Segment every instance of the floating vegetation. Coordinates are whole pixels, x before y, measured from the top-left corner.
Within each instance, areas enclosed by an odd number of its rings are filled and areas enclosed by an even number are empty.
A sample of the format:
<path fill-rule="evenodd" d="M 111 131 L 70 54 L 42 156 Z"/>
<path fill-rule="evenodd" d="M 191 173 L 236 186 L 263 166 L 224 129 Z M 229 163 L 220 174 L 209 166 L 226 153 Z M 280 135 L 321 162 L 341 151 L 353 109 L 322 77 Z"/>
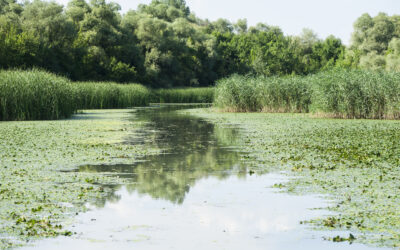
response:
<path fill-rule="evenodd" d="M 87 202 L 100 206 L 112 193 L 111 189 L 98 184 L 119 184 L 125 181 L 115 176 L 109 176 L 99 173 L 81 173 L 74 171 L 65 171 L 84 164 L 125 164 L 134 162 L 138 157 L 155 153 L 157 151 L 141 145 L 130 145 L 122 143 L 122 139 L 128 136 L 135 137 L 135 130 L 141 127 L 140 122 L 132 122 L 127 119 L 133 115 L 127 110 L 115 110 L 111 111 L 92 111 L 76 116 L 72 120 L 54 121 L 16 122 L 6 122 L 0 123 L 0 249 L 18 246 L 24 244 L 28 241 L 44 237 L 63 235 L 69 236 L 73 233 L 65 229 L 66 219 L 77 213 L 85 211 Z"/>
<path fill-rule="evenodd" d="M 257 172 L 270 171 L 283 171 L 290 176 L 301 177 L 292 179 L 286 184 L 275 183 L 274 187 L 298 194 L 308 193 L 327 194 L 330 200 L 328 209 L 335 212 L 328 217 L 319 218 L 306 222 L 317 229 L 351 231 L 353 236 L 330 238 L 336 242 L 343 241 L 360 242 L 379 246 L 400 247 L 400 143 L 400 123 L 396 121 L 368 120 L 345 120 L 313 118 L 303 114 L 228 113 L 210 112 L 210 110 L 204 109 L 190 112 L 218 124 L 234 124 L 242 128 L 241 144 L 244 150 L 249 152 L 250 168 Z"/>

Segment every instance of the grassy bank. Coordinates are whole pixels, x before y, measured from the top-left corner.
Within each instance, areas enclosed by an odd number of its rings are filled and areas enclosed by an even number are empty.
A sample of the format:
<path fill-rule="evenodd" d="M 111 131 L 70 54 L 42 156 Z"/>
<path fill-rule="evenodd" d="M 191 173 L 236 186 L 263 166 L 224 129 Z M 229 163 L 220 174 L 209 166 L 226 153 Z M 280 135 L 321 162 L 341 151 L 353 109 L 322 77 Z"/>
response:
<path fill-rule="evenodd" d="M 239 112 L 256 112 L 260 111 L 273 112 L 292 112 L 305 113 L 312 112 L 320 115 L 333 117 L 350 118 L 396 119 L 400 118 L 400 74 L 354 70 L 331 70 L 310 76 L 270 77 L 251 77 L 235 75 L 218 81 L 215 93 L 215 105 L 223 110 Z"/>
<path fill-rule="evenodd" d="M 257 172 L 268 172 L 281 171 L 291 177 L 289 183 L 276 183 L 275 187 L 288 192 L 300 194 L 308 193 L 325 194 L 329 201 L 329 208 L 333 213 L 328 216 L 305 222 L 318 229 L 332 230 L 332 233 L 327 233 L 327 239 L 335 241 L 352 241 L 375 245 L 395 248 L 400 246 L 400 196 L 399 189 L 400 171 L 399 167 L 400 143 L 400 123 L 396 121 L 368 120 L 348 120 L 313 118 L 302 114 L 229 113 L 211 112 L 205 108 L 204 110 L 192 110 L 191 113 L 221 126 L 232 124 L 241 128 L 241 138 L 238 142 L 244 152 L 250 152 L 246 161 L 247 166 Z M 348 234 L 354 234 L 355 239 Z"/>
<path fill-rule="evenodd" d="M 125 108 L 141 106 L 147 106 L 150 102 L 157 103 L 212 103 L 214 92 L 213 88 L 162 89 L 158 90 L 153 90 L 139 84 L 120 84 L 109 82 L 72 82 L 65 78 L 53 74 L 38 70 L 24 71 L 16 70 L 14 71 L 0 71 L 0 121 L 21 120 L 52 120 L 70 117 L 73 114 L 80 109 L 106 109 Z"/>

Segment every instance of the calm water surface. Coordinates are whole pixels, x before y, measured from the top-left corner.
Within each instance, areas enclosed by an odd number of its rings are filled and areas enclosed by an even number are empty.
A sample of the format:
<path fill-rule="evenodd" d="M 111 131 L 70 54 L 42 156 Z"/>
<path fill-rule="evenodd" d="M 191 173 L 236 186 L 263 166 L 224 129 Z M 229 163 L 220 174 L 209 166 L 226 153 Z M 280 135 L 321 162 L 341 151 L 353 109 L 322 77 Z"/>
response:
<path fill-rule="evenodd" d="M 348 236 L 348 232 L 321 232 L 309 230 L 301 221 L 329 214 L 327 211 L 313 208 L 327 207 L 325 201 L 315 196 L 296 196 L 280 193 L 270 187 L 274 184 L 285 182 L 287 178 L 277 174 L 267 174 L 260 176 L 248 174 L 245 163 L 240 160 L 243 154 L 234 147 L 240 131 L 234 127 L 217 128 L 213 125 L 196 117 L 176 113 L 178 109 L 190 108 L 187 106 L 164 106 L 138 109 L 131 120 L 147 122 L 145 128 L 140 133 L 140 137 L 127 138 L 125 143 L 136 144 L 147 144 L 152 147 L 156 146 L 164 150 L 163 154 L 146 158 L 133 165 L 99 166 L 82 166 L 76 171 L 95 172 L 104 172 L 110 174 L 116 174 L 133 184 L 115 186 L 115 192 L 92 208 L 90 212 L 77 216 L 69 229 L 77 234 L 71 237 L 59 237 L 38 242 L 24 249 L 41 249 L 45 250 L 62 249 L 196 249 L 322 249 L 373 249 L 360 244 L 334 243 L 323 240 L 323 236 Z"/>

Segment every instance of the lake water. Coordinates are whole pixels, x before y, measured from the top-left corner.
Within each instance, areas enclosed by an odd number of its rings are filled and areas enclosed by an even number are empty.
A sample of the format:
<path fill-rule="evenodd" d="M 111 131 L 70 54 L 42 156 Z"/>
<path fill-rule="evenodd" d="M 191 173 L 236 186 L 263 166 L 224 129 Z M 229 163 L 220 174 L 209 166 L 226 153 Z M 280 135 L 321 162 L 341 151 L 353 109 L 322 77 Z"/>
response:
<path fill-rule="evenodd" d="M 126 138 L 125 144 L 143 144 L 164 149 L 162 154 L 148 157 L 132 165 L 98 166 L 82 165 L 75 171 L 94 172 L 102 172 L 125 178 L 131 184 L 115 186 L 114 191 L 106 200 L 100 200 L 89 212 L 76 216 L 68 229 L 77 233 L 71 237 L 61 237 L 40 241 L 22 249 L 39 249 L 43 250 L 66 249 L 117 249 L 305 249 L 309 250 L 332 249 L 375 249 L 360 244 L 336 243 L 324 240 L 324 236 L 348 236 L 350 232 L 324 232 L 312 230 L 299 222 L 329 214 L 326 210 L 313 208 L 327 207 L 327 201 L 320 197 L 307 195 L 297 196 L 282 193 L 270 186 L 287 181 L 287 177 L 275 172 L 263 175 L 249 174 L 245 161 L 241 160 L 245 154 L 236 146 L 240 130 L 232 126 L 218 127 L 201 119 L 177 111 L 192 106 L 166 106 L 136 109 L 132 116 L 132 122 L 140 121 L 146 124 L 139 137 Z"/>

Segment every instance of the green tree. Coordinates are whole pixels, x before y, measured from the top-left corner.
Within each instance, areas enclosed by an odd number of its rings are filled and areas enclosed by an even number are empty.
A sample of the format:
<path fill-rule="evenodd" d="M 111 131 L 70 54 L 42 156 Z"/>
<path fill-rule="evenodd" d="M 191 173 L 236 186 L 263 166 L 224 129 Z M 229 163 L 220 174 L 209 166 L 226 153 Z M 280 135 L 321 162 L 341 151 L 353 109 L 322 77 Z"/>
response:
<path fill-rule="evenodd" d="M 354 24 L 354 31 L 352 35 L 352 43 L 347 54 L 347 62 L 351 61 L 360 67 L 373 70 L 382 70 L 380 69 L 394 70 L 399 67 L 394 50 L 390 48 L 390 44 L 393 39 L 400 38 L 400 16 L 391 16 L 391 17 L 384 13 L 379 13 L 377 16 L 373 17 L 367 14 L 362 15 Z"/>
<path fill-rule="evenodd" d="M 389 72 L 390 71 L 400 72 L 400 39 L 398 38 L 393 38 L 391 42 L 389 44 L 389 48 L 386 60 L 386 68 Z"/>

